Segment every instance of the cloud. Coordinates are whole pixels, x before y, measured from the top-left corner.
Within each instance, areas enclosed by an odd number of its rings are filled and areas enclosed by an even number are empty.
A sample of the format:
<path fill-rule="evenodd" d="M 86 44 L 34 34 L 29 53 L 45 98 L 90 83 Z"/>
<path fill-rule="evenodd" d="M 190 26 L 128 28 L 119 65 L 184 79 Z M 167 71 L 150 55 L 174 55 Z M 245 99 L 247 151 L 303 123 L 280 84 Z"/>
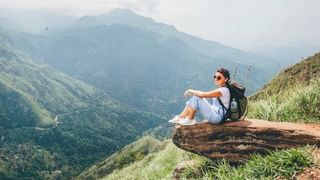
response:
<path fill-rule="evenodd" d="M 150 13 L 154 12 L 158 5 L 159 5 L 160 1 L 161 0 L 118 0 L 120 1 L 116 1 L 117 6 L 121 8 L 126 8 L 139 12 Z"/>

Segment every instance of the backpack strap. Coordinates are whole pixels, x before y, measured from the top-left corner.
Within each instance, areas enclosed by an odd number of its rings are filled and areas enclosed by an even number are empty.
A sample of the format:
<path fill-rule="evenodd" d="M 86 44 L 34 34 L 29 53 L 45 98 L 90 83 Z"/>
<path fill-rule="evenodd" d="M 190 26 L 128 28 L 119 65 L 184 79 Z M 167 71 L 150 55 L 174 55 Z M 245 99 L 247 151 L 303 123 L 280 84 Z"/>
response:
<path fill-rule="evenodd" d="M 227 109 L 224 105 L 219 97 L 217 97 L 219 103 L 222 107 L 223 111 L 223 115 L 222 119 L 220 123 L 222 124 L 223 123 L 227 120 L 229 112 L 228 114 L 228 110 L 230 109 L 230 104 L 232 96 L 231 98 L 231 92 L 230 88 L 231 86 L 229 81 L 227 82 L 225 87 L 228 88 L 230 95 L 229 104 L 229 108 Z"/>
<path fill-rule="evenodd" d="M 219 97 L 217 98 L 219 103 L 222 107 L 223 111 L 223 115 L 222 119 L 220 123 L 222 123 L 226 121 L 227 119 L 226 115 L 227 117 L 227 112 L 228 110 L 224 105 Z"/>

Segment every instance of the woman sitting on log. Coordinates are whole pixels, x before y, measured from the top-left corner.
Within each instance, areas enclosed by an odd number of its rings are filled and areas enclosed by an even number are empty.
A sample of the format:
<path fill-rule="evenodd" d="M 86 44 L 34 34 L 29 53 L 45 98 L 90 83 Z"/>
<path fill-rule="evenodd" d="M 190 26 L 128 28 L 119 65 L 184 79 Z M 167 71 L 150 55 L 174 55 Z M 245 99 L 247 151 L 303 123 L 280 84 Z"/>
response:
<path fill-rule="evenodd" d="M 229 107 L 230 99 L 230 94 L 229 90 L 226 86 L 230 78 L 230 74 L 228 70 L 223 68 L 218 69 L 213 77 L 216 85 L 219 87 L 214 90 L 205 92 L 204 91 L 189 89 L 185 91 L 184 96 L 192 96 L 186 103 L 184 110 L 178 115 L 177 115 L 172 119 L 168 121 L 171 123 L 177 123 L 181 125 L 192 125 L 196 123 L 194 119 L 197 111 L 199 110 L 202 116 L 211 123 L 220 123 L 224 115 L 225 111 L 222 106 L 219 102 L 219 98 L 225 107 Z M 212 104 L 209 103 L 206 98 L 212 98 Z"/>

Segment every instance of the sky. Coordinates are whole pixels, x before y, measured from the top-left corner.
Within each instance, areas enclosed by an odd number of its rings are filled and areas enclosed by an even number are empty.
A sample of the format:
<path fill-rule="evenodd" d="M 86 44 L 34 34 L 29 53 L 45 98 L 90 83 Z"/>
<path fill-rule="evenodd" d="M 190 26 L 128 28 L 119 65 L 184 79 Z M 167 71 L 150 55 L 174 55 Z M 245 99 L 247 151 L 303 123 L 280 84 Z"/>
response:
<path fill-rule="evenodd" d="M 277 46 L 293 46 L 297 45 L 316 48 L 320 49 L 320 0 L 8 0 L 0 0 L 0 9 L 13 12 L 21 11 L 25 12 L 32 11 L 39 11 L 79 16 L 88 15 L 97 15 L 105 13 L 115 8 L 126 8 L 144 16 L 150 17 L 156 21 L 175 26 L 179 30 L 202 38 L 208 40 L 216 41 L 226 45 L 242 49 L 253 49 L 258 47 Z"/>

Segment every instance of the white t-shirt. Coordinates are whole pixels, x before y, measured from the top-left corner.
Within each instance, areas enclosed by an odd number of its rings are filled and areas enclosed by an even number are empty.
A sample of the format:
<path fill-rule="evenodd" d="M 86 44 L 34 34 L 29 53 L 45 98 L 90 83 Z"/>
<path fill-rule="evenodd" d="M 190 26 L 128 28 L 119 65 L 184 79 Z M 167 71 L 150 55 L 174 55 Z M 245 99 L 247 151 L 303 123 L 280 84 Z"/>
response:
<path fill-rule="evenodd" d="M 217 89 L 217 90 L 221 92 L 222 96 L 220 97 L 221 101 L 223 104 L 227 109 L 229 108 L 230 98 L 230 92 L 228 88 L 226 87 L 221 87 Z"/>

